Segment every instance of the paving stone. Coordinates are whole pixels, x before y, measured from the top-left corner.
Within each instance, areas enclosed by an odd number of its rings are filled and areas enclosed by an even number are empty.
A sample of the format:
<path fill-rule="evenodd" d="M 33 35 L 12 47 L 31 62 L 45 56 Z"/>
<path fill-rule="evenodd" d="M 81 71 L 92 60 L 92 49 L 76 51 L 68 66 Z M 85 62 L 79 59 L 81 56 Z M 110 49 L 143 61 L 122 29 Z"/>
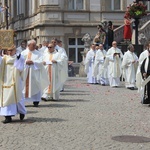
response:
<path fill-rule="evenodd" d="M 128 141 L 129 142 L 120 142 L 112 139 L 112 137 L 123 136 L 140 136 L 150 138 L 150 117 L 149 113 L 150 109 L 148 106 L 141 105 L 140 101 L 140 97 L 136 90 L 132 91 L 124 88 L 124 82 L 121 83 L 121 87 L 117 88 L 112 88 L 108 86 L 104 86 L 89 84 L 86 83 L 86 78 L 78 78 L 70 77 L 65 85 L 65 91 L 61 93 L 59 101 L 49 101 L 47 102 L 41 101 L 38 108 L 33 107 L 30 103 L 26 104 L 28 112 L 23 122 L 19 122 L 19 115 L 13 117 L 13 122 L 10 124 L 6 124 L 0 123 L 0 150 L 150 150 L 150 143 L 136 143 Z M 5 118 L 0 117 L 0 122 Z"/>

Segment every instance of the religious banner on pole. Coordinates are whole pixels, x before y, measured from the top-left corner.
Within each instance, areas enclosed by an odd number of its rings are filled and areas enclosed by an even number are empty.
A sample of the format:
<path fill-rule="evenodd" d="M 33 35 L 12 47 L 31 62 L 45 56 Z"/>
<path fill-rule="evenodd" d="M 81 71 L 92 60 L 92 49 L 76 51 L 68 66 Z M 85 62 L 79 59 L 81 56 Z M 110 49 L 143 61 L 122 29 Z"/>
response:
<path fill-rule="evenodd" d="M 0 30 L 0 45 L 1 49 L 7 49 L 13 46 L 11 45 L 14 45 L 14 30 Z"/>

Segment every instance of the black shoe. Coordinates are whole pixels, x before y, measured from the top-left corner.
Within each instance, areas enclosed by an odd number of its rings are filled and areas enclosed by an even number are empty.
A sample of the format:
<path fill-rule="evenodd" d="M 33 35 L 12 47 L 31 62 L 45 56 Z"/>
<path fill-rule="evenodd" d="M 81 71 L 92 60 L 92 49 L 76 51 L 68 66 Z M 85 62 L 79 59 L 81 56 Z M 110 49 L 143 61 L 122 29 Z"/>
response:
<path fill-rule="evenodd" d="M 41 100 L 46 101 L 47 101 L 47 99 L 43 97 L 41 97 Z"/>
<path fill-rule="evenodd" d="M 114 88 L 118 88 L 118 86 L 111 86 Z"/>
<path fill-rule="evenodd" d="M 12 122 L 12 120 L 11 116 L 5 116 L 5 120 L 2 122 L 5 124 Z"/>
<path fill-rule="evenodd" d="M 134 87 L 131 87 L 130 90 L 134 90 Z"/>
<path fill-rule="evenodd" d="M 34 107 L 38 107 L 39 103 L 40 102 L 33 102 L 34 106 Z"/>
<path fill-rule="evenodd" d="M 103 86 L 105 86 L 105 84 L 100 84 Z"/>
<path fill-rule="evenodd" d="M 22 122 L 23 118 L 24 120 L 25 114 L 20 114 L 20 119 Z"/>

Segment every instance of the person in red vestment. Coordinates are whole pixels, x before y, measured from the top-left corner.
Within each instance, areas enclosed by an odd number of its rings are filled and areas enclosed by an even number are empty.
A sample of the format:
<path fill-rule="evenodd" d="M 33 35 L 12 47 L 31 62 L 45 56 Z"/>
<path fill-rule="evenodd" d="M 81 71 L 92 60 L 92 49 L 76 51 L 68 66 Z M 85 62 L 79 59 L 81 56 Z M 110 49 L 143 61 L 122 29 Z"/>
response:
<path fill-rule="evenodd" d="M 130 18 L 125 17 L 124 20 L 124 39 L 127 40 L 131 40 L 132 36 L 131 26 L 131 22 Z"/>

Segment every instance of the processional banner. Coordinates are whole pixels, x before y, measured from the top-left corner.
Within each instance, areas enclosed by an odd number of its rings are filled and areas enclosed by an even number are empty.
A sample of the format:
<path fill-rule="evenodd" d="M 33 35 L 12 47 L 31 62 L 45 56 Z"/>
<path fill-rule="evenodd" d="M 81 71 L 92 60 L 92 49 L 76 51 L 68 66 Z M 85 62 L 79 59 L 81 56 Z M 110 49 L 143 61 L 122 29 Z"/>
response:
<path fill-rule="evenodd" d="M 13 46 L 11 45 L 14 45 L 14 30 L 0 30 L 0 45 L 1 49 L 7 49 Z"/>

